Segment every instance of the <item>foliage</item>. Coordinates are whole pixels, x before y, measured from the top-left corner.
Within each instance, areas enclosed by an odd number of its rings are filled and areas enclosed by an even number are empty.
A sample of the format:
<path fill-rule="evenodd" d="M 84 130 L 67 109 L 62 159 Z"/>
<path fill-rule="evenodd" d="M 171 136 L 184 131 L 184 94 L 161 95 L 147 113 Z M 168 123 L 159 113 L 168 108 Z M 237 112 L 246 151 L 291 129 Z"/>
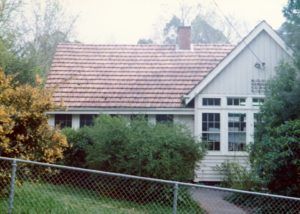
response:
<path fill-rule="evenodd" d="M 223 177 L 222 183 L 222 186 L 231 188 L 252 191 L 256 191 L 261 190 L 261 189 L 263 185 L 262 181 L 256 173 L 252 170 L 235 162 L 231 162 L 227 161 L 216 167 L 216 168 L 220 173 Z"/>
<path fill-rule="evenodd" d="M 34 85 L 35 75 L 45 76 L 46 72 L 49 68 L 55 50 L 58 43 L 62 42 L 66 42 L 70 40 L 76 18 L 66 16 L 58 0 L 50 0 L 45 2 L 37 1 L 33 1 L 30 5 L 25 5 L 24 1 L 20 0 L 0 0 L 0 67 L 4 70 L 6 74 L 11 74 L 15 76 L 14 81 L 21 83 L 28 83 Z M 32 8 L 28 7 L 32 4 Z"/>
<path fill-rule="evenodd" d="M 0 70 L 0 154 L 1 156 L 33 160 L 52 163 L 63 158 L 63 152 L 67 145 L 66 138 L 57 130 L 53 129 L 49 126 L 45 112 L 51 110 L 55 107 L 51 100 L 51 94 L 50 92 L 39 87 L 34 87 L 27 85 L 23 85 L 17 86 L 13 84 L 11 76 L 7 76 Z M 1 177 L 6 177 L 2 173 Z M 6 183 L 2 179 L 1 183 Z"/>
<path fill-rule="evenodd" d="M 300 15 L 299 17 L 300 9 L 300 1 L 298 0 L 289 0 L 286 6 L 284 7 L 283 11 L 284 17 L 285 15 L 286 20 L 281 27 L 279 31 L 283 37 L 284 37 L 287 42 L 296 52 L 300 52 L 300 42 L 299 38 L 300 34 Z"/>
<path fill-rule="evenodd" d="M 203 158 L 204 151 L 200 143 L 196 141 L 184 127 L 178 125 L 164 124 L 151 125 L 144 118 L 133 119 L 129 125 L 127 120 L 120 117 L 102 116 L 96 119 L 94 126 L 90 128 L 89 132 L 94 144 L 87 148 L 87 161 L 89 166 L 96 169 L 130 174 L 165 179 L 170 179 L 182 181 L 193 179 L 196 162 Z"/>
<path fill-rule="evenodd" d="M 292 120 L 286 122 L 278 127 L 270 128 L 267 135 L 264 135 L 261 141 L 253 145 L 252 153 L 251 157 L 254 165 L 258 169 L 260 174 L 268 183 L 268 187 L 272 192 L 299 197 L 300 195 L 300 125 L 300 120 Z"/>
<path fill-rule="evenodd" d="M 78 130 L 75 130 L 71 128 L 66 128 L 62 130 L 62 133 L 66 136 L 68 143 L 69 147 L 64 151 L 64 155 L 63 164 L 65 165 L 79 167 L 86 167 L 86 146 L 91 144 L 91 140 L 88 134 L 87 129 L 86 127 L 85 127 Z"/>
<path fill-rule="evenodd" d="M 12 157 L 17 157 L 27 159 L 49 162 L 54 162 L 58 159 L 62 158 L 63 148 L 67 145 L 65 137 L 57 130 L 51 129 L 48 123 L 45 113 L 55 107 L 51 100 L 51 93 L 48 91 L 38 87 L 34 87 L 27 85 L 16 86 L 12 84 L 12 79 L 10 76 L 6 77 L 3 72 L 0 72 L 0 103 L 3 111 L 3 115 L 1 123 L 1 129 L 10 128 L 5 132 L 1 134 L 2 140 L 0 144 L 1 152 L 1 156 Z"/>
<path fill-rule="evenodd" d="M 16 48 L 18 48 L 19 52 L 32 62 L 32 64 L 38 68 L 40 72 L 38 73 L 43 77 L 49 69 L 54 54 L 57 46 L 59 43 L 68 42 L 72 36 L 74 28 L 74 24 L 76 21 L 77 17 L 71 17 L 67 16 L 64 9 L 58 0 L 50 0 L 43 2 L 36 0 L 33 3 L 33 7 L 31 12 L 33 16 L 26 19 L 25 25 L 23 22 L 19 27 L 23 36 L 19 36 L 19 40 Z"/>
<path fill-rule="evenodd" d="M 192 20 L 191 25 L 191 27 L 192 43 L 196 44 L 201 43 L 228 43 L 228 40 L 221 30 L 216 29 L 211 25 L 199 14 Z M 177 32 L 178 27 L 182 26 L 184 24 L 183 23 L 177 16 L 173 16 L 169 22 L 165 24 L 164 33 L 164 43 L 167 44 L 176 44 Z"/>
<path fill-rule="evenodd" d="M 219 30 L 210 25 L 207 21 L 199 15 L 197 15 L 191 24 L 192 30 L 192 42 L 196 44 L 201 43 L 228 43 L 228 40 L 222 31 Z"/>
<path fill-rule="evenodd" d="M 295 196 L 299 196 L 300 188 L 299 184 L 300 182 L 299 177 L 300 171 L 299 167 L 300 155 L 300 142 L 299 138 L 300 118 L 300 73 L 299 69 L 300 63 L 299 53 L 300 49 L 299 43 L 300 23 L 299 11 L 300 7 L 300 0 L 289 0 L 283 11 L 286 20 L 280 30 L 285 39 L 288 43 L 295 51 L 293 64 L 282 63 L 278 68 L 277 76 L 270 81 L 267 86 L 266 96 L 266 100 L 264 104 L 261 108 L 260 118 L 255 131 L 255 141 L 251 146 L 250 158 L 253 166 L 261 178 L 265 180 L 270 191 L 280 194 Z"/>
<path fill-rule="evenodd" d="M 299 180 L 295 179 L 299 176 L 299 166 L 300 154 L 299 147 L 300 143 L 298 134 L 299 130 L 299 122 L 300 116 L 299 112 L 300 106 L 300 80 L 299 71 L 296 66 L 284 63 L 278 67 L 277 76 L 268 83 L 266 94 L 266 100 L 264 104 L 261 108 L 260 117 L 255 132 L 255 140 L 250 149 L 250 159 L 253 167 L 261 178 L 265 181 L 270 191 L 280 194 L 293 195 L 299 195 Z"/>
<path fill-rule="evenodd" d="M 148 39 L 142 38 L 143 39 L 139 39 L 137 43 L 138 44 L 154 44 L 154 43 L 152 39 Z"/>
<path fill-rule="evenodd" d="M 285 63 L 279 66 L 277 70 L 277 75 L 273 79 L 268 82 L 266 93 L 266 99 L 260 110 L 260 115 L 261 119 L 257 125 L 256 136 L 256 141 L 261 139 L 268 131 L 267 128 L 272 128 L 278 126 L 282 124 L 286 121 L 295 119 L 300 118 L 300 79 L 300 75 L 299 71 L 295 66 Z"/>
<path fill-rule="evenodd" d="M 170 124 L 149 124 L 144 117 L 133 118 L 130 122 L 125 117 L 114 117 L 103 115 L 95 119 L 94 125 L 90 127 L 86 127 L 76 130 L 66 129 L 62 131 L 67 135 L 71 147 L 65 153 L 66 160 L 68 165 L 92 168 L 98 170 L 115 172 L 148 177 L 186 181 L 194 178 L 194 171 L 196 162 L 200 160 L 204 154 L 204 150 L 199 142 L 195 141 L 190 132 L 185 128 L 181 126 Z M 111 198 L 134 201 L 140 203 L 144 203 L 157 202 L 167 204 L 171 204 L 173 195 L 172 189 L 167 185 L 119 177 L 104 176 L 100 178 L 83 174 L 77 175 L 75 178 L 72 173 L 67 170 L 62 170 L 60 175 L 67 175 L 64 182 L 77 186 L 89 188 L 91 183 L 97 184 L 94 190 Z M 196 208 L 201 209 L 195 204 L 193 204 L 188 192 L 182 190 L 181 194 L 184 199 L 184 204 L 188 201 Z M 182 203 L 180 197 L 178 203 Z M 61 182 L 59 178 L 56 182 Z M 123 191 L 114 191 L 119 189 Z"/>
<path fill-rule="evenodd" d="M 163 31 L 164 39 L 164 44 L 176 44 L 177 32 L 178 27 L 183 25 L 181 21 L 178 17 L 174 15 L 168 23 L 166 23 L 166 24 Z"/>

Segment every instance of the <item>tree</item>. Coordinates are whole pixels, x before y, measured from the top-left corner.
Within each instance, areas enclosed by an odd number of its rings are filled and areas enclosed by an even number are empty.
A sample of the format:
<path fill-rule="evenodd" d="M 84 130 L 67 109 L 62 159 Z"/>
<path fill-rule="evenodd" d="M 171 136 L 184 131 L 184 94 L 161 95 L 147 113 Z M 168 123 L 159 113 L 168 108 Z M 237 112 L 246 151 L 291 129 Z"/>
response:
<path fill-rule="evenodd" d="M 164 39 L 164 44 L 176 44 L 177 32 L 178 27 L 183 25 L 181 20 L 176 16 L 174 15 L 168 23 L 166 23 L 166 24 L 163 31 Z"/>
<path fill-rule="evenodd" d="M 228 43 L 228 40 L 223 33 L 223 32 L 217 29 L 216 29 L 210 25 L 199 15 L 197 15 L 194 20 L 193 20 L 191 25 L 192 29 L 192 42 L 196 44 L 199 43 Z"/>
<path fill-rule="evenodd" d="M 272 192 L 294 196 L 300 196 L 300 182 L 299 178 L 300 172 L 300 73 L 299 69 L 300 63 L 300 42 L 299 38 L 300 32 L 300 18 L 299 14 L 300 10 L 300 0 L 289 0 L 283 11 L 286 20 L 281 28 L 281 32 L 290 46 L 295 49 L 294 61 L 289 63 L 283 63 L 278 67 L 277 74 L 268 84 L 266 94 L 266 100 L 264 104 L 261 108 L 260 119 L 255 131 L 255 142 L 251 145 L 250 156 L 252 165 L 257 171 L 262 179 L 266 181 L 268 187 Z"/>
<path fill-rule="evenodd" d="M 296 52 L 300 52 L 300 17 L 300 1 L 298 0 L 289 0 L 287 5 L 284 7 L 283 11 L 284 17 L 285 15 L 286 20 L 281 27 L 279 31 L 286 41 Z"/>
<path fill-rule="evenodd" d="M 63 9 L 58 0 L 40 1 L 36 0 L 31 3 L 32 7 L 32 10 L 26 9 L 28 14 L 25 15 L 21 12 L 25 5 L 22 0 L 0 0 L 0 57 L 1 55 L 0 65 L 6 74 L 12 74 L 15 76 L 14 80 L 20 83 L 27 83 L 34 84 L 34 80 L 36 75 L 44 77 L 50 66 L 57 44 L 61 42 L 68 42 L 71 38 L 76 17 L 67 17 Z"/>
<path fill-rule="evenodd" d="M 138 44 L 154 44 L 154 43 L 152 39 L 148 39 L 142 38 L 143 39 L 139 39 L 137 43 Z"/>
<path fill-rule="evenodd" d="M 64 42 L 69 42 L 71 38 L 73 33 L 74 27 L 77 17 L 68 17 L 66 14 L 64 9 L 58 0 L 50 0 L 43 2 L 35 0 L 33 6 L 32 10 L 33 18 L 24 18 L 27 20 L 25 26 L 24 24 L 20 27 L 21 31 L 24 36 L 20 37 L 19 43 L 17 48 L 20 53 L 31 61 L 35 67 L 39 68 L 39 75 L 44 76 L 50 67 L 52 59 L 58 44 Z"/>
<path fill-rule="evenodd" d="M 300 41 L 298 35 L 300 35 L 300 19 L 299 15 L 300 1 L 290 0 L 287 5 L 283 10 L 284 15 L 286 19 L 280 30 L 281 33 L 290 46 L 295 49 L 295 56 L 293 64 L 284 63 L 279 66 L 276 77 L 269 82 L 266 93 L 266 100 L 264 104 L 261 108 L 260 119 L 255 131 L 255 141 L 251 147 L 250 158 L 253 166 L 259 174 L 266 182 L 269 189 L 276 193 L 299 196 L 300 188 L 298 179 L 300 171 L 299 129 L 300 119 L 300 82 L 299 61 Z"/>
<path fill-rule="evenodd" d="M 192 43 L 196 44 L 201 43 L 228 43 L 228 39 L 224 36 L 223 32 L 217 29 L 216 29 L 212 26 L 199 14 L 192 20 L 191 25 Z M 179 27 L 183 25 L 183 21 L 178 18 L 177 16 L 173 16 L 171 20 L 165 25 L 164 32 L 164 44 L 176 44 L 177 32 L 178 27 Z"/>

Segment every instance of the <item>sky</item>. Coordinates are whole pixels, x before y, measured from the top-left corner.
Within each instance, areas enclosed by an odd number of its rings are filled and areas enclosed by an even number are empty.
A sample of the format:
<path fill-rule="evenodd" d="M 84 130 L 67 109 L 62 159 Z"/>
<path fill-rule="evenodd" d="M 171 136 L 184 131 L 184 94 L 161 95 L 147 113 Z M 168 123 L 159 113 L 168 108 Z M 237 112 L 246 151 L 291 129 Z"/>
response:
<path fill-rule="evenodd" d="M 239 34 L 243 35 L 261 21 L 266 20 L 274 29 L 278 29 L 284 20 L 282 13 L 282 9 L 288 0 L 184 0 L 91 0 L 60 0 L 65 7 L 68 14 L 78 15 L 75 31 L 76 39 L 84 43 L 104 43 L 127 44 L 136 44 L 140 38 L 151 38 L 158 42 L 161 41 L 162 30 L 166 22 L 175 14 L 180 15 L 180 9 L 184 6 L 191 8 L 190 15 L 191 19 L 199 10 L 205 13 L 215 12 L 221 21 L 225 22 L 224 15 L 230 19 L 237 27 Z M 213 3 L 216 2 L 218 6 Z"/>

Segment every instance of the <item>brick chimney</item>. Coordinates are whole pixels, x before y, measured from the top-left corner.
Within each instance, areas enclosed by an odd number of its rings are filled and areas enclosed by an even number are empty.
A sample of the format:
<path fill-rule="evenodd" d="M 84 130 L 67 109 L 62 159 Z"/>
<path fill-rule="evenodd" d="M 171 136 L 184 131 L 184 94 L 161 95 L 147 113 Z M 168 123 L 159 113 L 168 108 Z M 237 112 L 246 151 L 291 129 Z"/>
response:
<path fill-rule="evenodd" d="M 189 26 L 179 26 L 177 32 L 177 42 L 179 50 L 190 50 L 191 48 L 191 27 Z"/>

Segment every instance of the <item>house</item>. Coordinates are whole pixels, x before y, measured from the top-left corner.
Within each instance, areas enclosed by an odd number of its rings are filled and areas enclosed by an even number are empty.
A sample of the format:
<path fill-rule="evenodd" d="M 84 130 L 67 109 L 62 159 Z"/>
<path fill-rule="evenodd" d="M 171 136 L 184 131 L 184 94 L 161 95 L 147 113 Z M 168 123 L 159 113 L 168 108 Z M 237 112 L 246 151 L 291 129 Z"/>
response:
<path fill-rule="evenodd" d="M 284 60 L 291 60 L 292 52 L 283 41 L 267 23 L 263 21 L 259 24 L 236 46 L 225 44 L 191 44 L 191 32 L 189 27 L 182 27 L 178 29 L 178 45 L 109 45 L 59 44 L 46 83 L 47 87 L 57 87 L 53 98 L 55 102 L 63 102 L 67 106 L 67 110 L 48 112 L 50 117 L 49 122 L 52 126 L 59 124 L 75 128 L 91 124 L 93 116 L 99 114 L 122 115 L 128 118 L 132 115 L 147 115 L 149 122 L 171 121 L 187 125 L 195 136 L 208 142 L 208 153 L 197 169 L 195 181 L 220 181 L 220 176 L 214 167 L 227 160 L 232 160 L 247 165 L 246 145 L 253 141 L 254 128 L 259 106 L 264 100 L 264 90 L 266 81 L 274 76 L 277 65 Z"/>

